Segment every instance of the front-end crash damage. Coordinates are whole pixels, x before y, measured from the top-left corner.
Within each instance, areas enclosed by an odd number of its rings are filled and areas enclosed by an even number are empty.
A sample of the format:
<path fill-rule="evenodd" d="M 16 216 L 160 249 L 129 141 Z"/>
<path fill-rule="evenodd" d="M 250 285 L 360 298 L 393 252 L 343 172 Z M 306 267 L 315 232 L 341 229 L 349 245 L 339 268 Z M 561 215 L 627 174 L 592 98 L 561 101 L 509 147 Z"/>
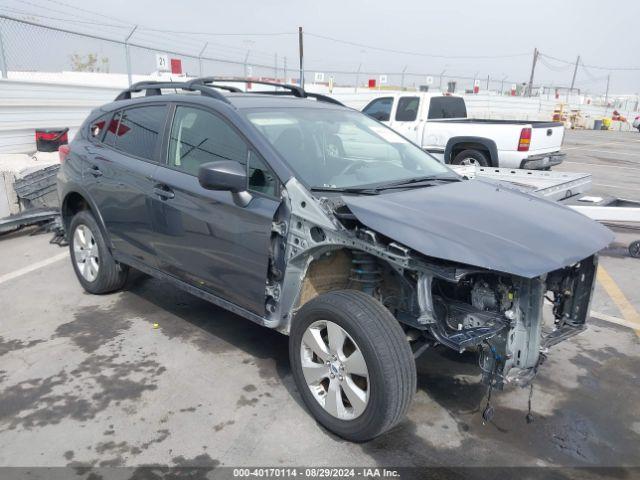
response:
<path fill-rule="evenodd" d="M 417 249 L 418 240 L 406 241 L 407 227 L 384 229 L 384 215 L 374 216 L 375 205 L 365 213 L 359 207 L 370 198 L 359 197 L 355 203 L 346 197 L 336 196 L 316 199 L 295 180 L 289 180 L 284 201 L 274 222 L 269 280 L 265 291 L 267 320 L 286 334 L 294 315 L 304 304 L 316 296 L 332 290 L 353 289 L 362 291 L 378 299 L 402 325 L 417 355 L 427 347 L 438 344 L 460 352 L 471 350 L 478 352 L 484 381 L 500 389 L 506 382 L 525 386 L 535 376 L 541 357 L 548 347 L 581 331 L 585 325 L 597 267 L 597 252 L 610 240 L 608 231 L 595 224 L 597 238 L 589 245 L 583 242 L 583 250 L 589 253 L 576 261 L 545 251 L 545 266 L 555 260 L 557 267 L 547 272 L 536 272 L 531 258 L 522 259 L 527 268 L 504 268 L 504 261 L 494 270 L 486 264 L 487 254 L 476 264 L 458 261 L 454 257 L 462 251 L 459 243 L 451 255 L 430 251 L 430 247 L 443 240 L 440 234 L 435 241 L 424 224 L 420 225 L 423 248 Z M 519 253 L 530 246 L 519 245 Z M 503 240 L 495 248 L 505 246 Z"/>

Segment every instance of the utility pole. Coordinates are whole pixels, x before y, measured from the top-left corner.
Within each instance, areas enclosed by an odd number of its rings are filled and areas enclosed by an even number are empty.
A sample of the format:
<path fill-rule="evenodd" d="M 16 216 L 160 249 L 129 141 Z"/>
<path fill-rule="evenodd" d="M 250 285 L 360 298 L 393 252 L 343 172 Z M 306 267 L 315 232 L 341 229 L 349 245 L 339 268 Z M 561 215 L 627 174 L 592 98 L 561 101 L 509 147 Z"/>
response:
<path fill-rule="evenodd" d="M 539 53 L 539 51 L 535 47 L 533 57 L 532 66 L 529 83 L 528 86 L 528 96 L 532 96 L 532 92 L 534 76 L 537 61 Z"/>
<path fill-rule="evenodd" d="M 578 68 L 580 61 L 580 55 L 578 55 L 577 58 L 572 78 L 570 90 L 567 93 L 567 103 L 569 103 L 569 99 L 570 95 L 573 91 L 575 83 Z"/>
<path fill-rule="evenodd" d="M 198 57 L 199 67 L 199 76 L 203 77 L 202 60 L 202 56 L 208 45 L 208 41 L 207 43 L 206 41 L 203 47 L 199 53 Z"/>
<path fill-rule="evenodd" d="M 356 79 L 355 84 L 354 93 L 357 93 L 359 82 L 359 77 L 362 65 L 362 63 L 360 63 L 357 70 L 356 75 Z"/>
<path fill-rule="evenodd" d="M 401 90 L 404 90 L 404 87 L 405 73 L 407 69 L 407 66 L 404 66 L 404 67 L 401 74 Z"/>
<path fill-rule="evenodd" d="M 608 74 L 607 79 L 606 91 L 605 96 L 605 115 L 608 105 L 608 98 L 610 82 L 610 74 Z"/>
<path fill-rule="evenodd" d="M 489 91 L 490 83 L 490 75 L 487 76 L 487 81 L 486 88 L 487 92 Z"/>
<path fill-rule="evenodd" d="M 299 64 L 300 86 L 304 89 L 304 64 L 303 59 L 304 61 L 303 46 L 303 30 L 301 26 L 299 28 Z"/>
<path fill-rule="evenodd" d="M 128 80 L 128 85 L 131 86 L 132 84 L 132 78 L 131 63 L 129 47 L 128 43 L 130 39 L 138 27 L 136 24 L 132 29 L 128 35 L 125 40 L 125 49 L 126 61 Z"/>

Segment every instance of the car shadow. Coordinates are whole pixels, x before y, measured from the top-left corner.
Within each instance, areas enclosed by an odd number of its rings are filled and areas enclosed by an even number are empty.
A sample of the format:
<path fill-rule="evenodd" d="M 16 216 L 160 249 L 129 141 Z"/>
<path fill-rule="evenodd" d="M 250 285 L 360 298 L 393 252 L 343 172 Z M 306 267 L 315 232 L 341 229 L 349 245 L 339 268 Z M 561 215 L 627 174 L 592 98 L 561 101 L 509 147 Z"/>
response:
<path fill-rule="evenodd" d="M 306 409 L 293 380 L 288 357 L 288 337 L 276 331 L 259 325 L 176 288 L 167 282 L 163 282 L 142 274 L 134 272 L 124 289 L 131 295 L 121 297 L 122 307 L 152 321 L 158 320 L 159 327 L 169 338 L 183 338 L 205 351 L 216 352 L 233 348 L 242 350 L 259 369 L 260 376 L 267 380 L 277 380 L 287 389 L 291 396 L 301 407 Z M 430 397 L 453 415 L 479 411 L 479 406 L 486 392 L 486 386 L 480 383 L 480 379 L 476 352 L 467 352 L 461 355 L 443 347 L 429 348 L 417 361 L 418 390 L 422 390 Z"/>

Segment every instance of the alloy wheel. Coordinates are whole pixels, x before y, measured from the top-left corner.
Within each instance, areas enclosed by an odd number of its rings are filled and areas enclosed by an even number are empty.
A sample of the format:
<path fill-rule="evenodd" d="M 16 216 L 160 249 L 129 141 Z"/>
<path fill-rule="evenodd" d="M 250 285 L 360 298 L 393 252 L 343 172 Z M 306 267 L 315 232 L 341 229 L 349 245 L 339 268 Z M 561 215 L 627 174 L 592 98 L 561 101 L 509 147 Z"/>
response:
<path fill-rule="evenodd" d="M 350 335 L 341 327 L 335 323 L 327 320 L 318 320 L 310 325 L 303 334 L 300 350 L 302 371 L 308 387 L 316 400 L 330 415 L 342 420 L 352 420 L 360 416 L 365 410 L 369 400 L 370 392 L 369 376 L 367 366 L 362 351 Z"/>
<path fill-rule="evenodd" d="M 97 277 L 99 269 L 99 253 L 98 246 L 91 231 L 86 225 L 80 224 L 75 230 L 73 238 L 73 248 L 76 265 L 83 278 L 89 282 L 93 282 Z"/>

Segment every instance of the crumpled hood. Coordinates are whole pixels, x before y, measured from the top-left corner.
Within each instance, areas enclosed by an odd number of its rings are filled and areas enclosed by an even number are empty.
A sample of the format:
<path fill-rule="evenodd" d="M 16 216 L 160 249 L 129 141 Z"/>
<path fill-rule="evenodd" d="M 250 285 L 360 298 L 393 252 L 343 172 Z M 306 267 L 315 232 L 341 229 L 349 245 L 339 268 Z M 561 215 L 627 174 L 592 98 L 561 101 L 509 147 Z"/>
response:
<path fill-rule="evenodd" d="M 344 201 L 359 221 L 368 227 L 427 256 L 458 262 L 530 278 L 573 264 L 599 251 L 612 242 L 614 237 L 611 231 L 598 223 L 566 207 L 516 190 L 506 185 L 482 179 L 464 181 L 422 188 L 416 188 L 373 196 L 343 196 Z"/>

